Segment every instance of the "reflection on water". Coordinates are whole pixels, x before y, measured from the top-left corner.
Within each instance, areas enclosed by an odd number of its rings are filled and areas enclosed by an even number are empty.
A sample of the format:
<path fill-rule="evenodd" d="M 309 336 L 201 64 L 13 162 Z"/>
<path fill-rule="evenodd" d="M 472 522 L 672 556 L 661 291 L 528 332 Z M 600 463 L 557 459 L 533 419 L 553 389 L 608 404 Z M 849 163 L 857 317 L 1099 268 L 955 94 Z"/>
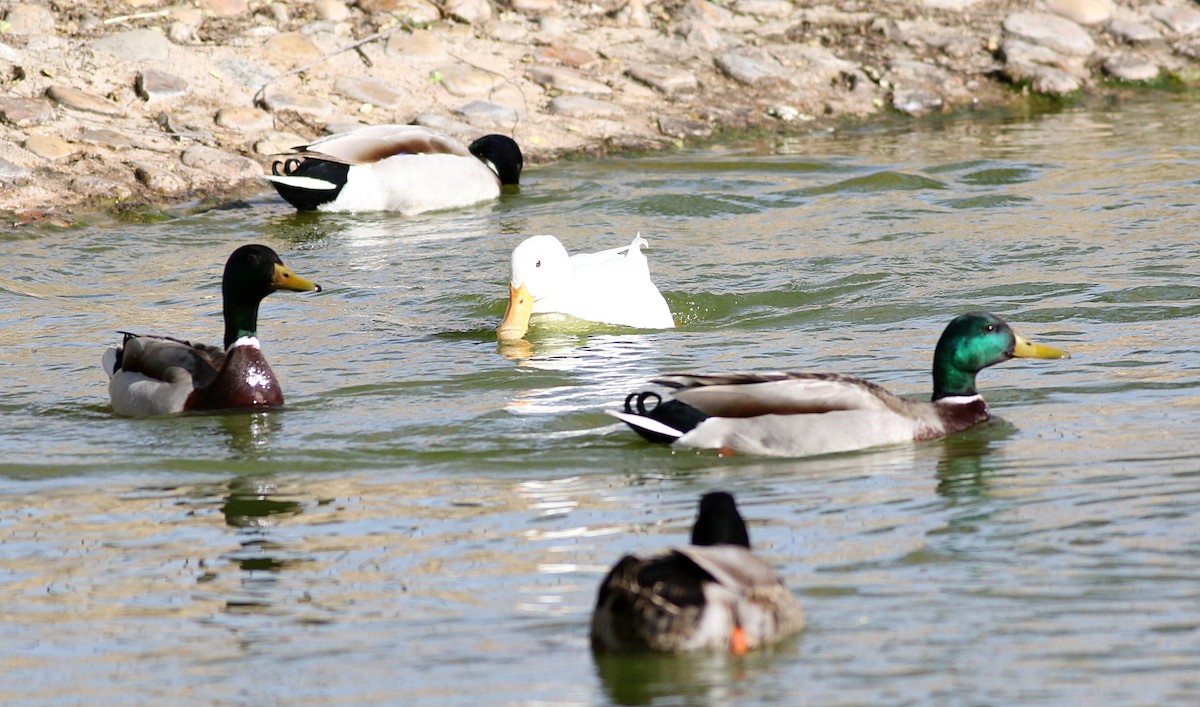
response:
<path fill-rule="evenodd" d="M 270 194 L 256 202 L 133 225 L 106 222 L 62 232 L 23 229 L 0 239 L 0 343 L 6 359 L 0 423 L 0 676 L 0 701 L 49 704 L 136 701 L 438 704 L 925 704 L 1191 704 L 1200 701 L 1200 584 L 1200 435 L 1195 424 L 1200 376 L 1194 145 L 1200 114 L 1191 102 L 1165 96 L 1155 104 L 1062 112 L 1020 122 L 906 123 L 637 158 L 563 163 L 533 170 L 521 194 L 459 212 L 418 216 L 295 214 Z M 603 413 L 658 374 L 677 371 L 822 370 L 861 376 L 908 396 L 928 397 L 930 353 L 948 319 L 973 308 L 997 311 L 1029 337 L 1071 349 L 1071 361 L 991 368 L 979 382 L 996 419 L 949 439 L 799 460 L 734 457 L 649 445 Z M 810 622 L 797 642 L 751 656 L 592 657 L 586 632 L 600 577 L 623 554 L 655 551 L 687 537 L 700 493 L 719 488 L 736 494 L 756 547 L 800 597 Z M 219 266 L 235 244 L 265 241 L 328 288 L 315 298 L 266 300 L 259 332 L 289 405 L 269 413 L 127 420 L 109 414 L 100 352 L 130 326 L 208 341 L 219 337 Z M 555 233 L 571 252 L 588 252 L 635 231 L 654 232 L 654 274 L 681 326 L 671 331 L 633 331 L 547 320 L 521 342 L 497 343 L 512 248 L 530 233 Z"/>

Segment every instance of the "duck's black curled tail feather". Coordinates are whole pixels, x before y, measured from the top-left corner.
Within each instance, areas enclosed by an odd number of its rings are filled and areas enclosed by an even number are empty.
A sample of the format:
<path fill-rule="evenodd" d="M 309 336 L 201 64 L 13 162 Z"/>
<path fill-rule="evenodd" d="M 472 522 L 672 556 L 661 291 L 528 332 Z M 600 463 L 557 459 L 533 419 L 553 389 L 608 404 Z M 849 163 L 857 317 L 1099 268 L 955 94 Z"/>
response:
<path fill-rule="evenodd" d="M 272 174 L 276 179 L 268 178 L 278 193 L 298 210 L 305 211 L 315 210 L 321 205 L 335 200 L 347 182 L 349 165 L 339 162 L 310 157 L 302 159 L 290 157 L 286 159 L 275 161 L 272 166 Z M 293 183 L 288 179 L 294 177 L 308 178 L 333 185 L 327 188 L 309 188 Z"/>
<path fill-rule="evenodd" d="M 693 429 L 709 416 L 696 408 L 677 400 L 663 400 L 659 394 L 647 391 L 638 393 L 632 393 L 625 398 L 624 409 L 625 416 L 619 417 L 641 436 L 651 442 L 669 444 Z M 676 433 L 671 435 L 639 425 L 629 417 L 640 418 L 647 418 L 665 426 Z M 648 409 L 645 402 L 654 399 L 654 406 Z"/>

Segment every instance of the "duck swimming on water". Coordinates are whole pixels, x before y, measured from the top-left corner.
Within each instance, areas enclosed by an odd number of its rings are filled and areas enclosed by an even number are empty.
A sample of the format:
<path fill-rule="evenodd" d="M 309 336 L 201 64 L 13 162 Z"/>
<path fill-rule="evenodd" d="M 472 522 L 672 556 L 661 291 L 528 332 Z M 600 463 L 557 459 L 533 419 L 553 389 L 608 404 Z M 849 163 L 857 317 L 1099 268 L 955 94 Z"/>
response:
<path fill-rule="evenodd" d="M 709 649 L 727 651 L 739 655 L 798 633 L 804 626 L 804 615 L 799 603 L 772 567 L 751 552 L 747 529 L 731 494 L 715 492 L 702 496 L 690 544 L 646 559 L 630 555 L 623 557 L 601 582 L 592 621 L 591 640 L 594 650 L 628 652 L 678 652 Z"/>
<path fill-rule="evenodd" d="M 219 347 L 167 337 L 126 333 L 122 345 L 111 347 L 103 355 L 103 365 L 109 377 L 109 392 L 113 410 L 118 415 L 133 417 L 155 416 L 190 411 L 281 406 L 284 402 L 281 388 L 263 354 L 257 336 L 257 318 L 260 302 L 275 291 L 321 291 L 319 286 L 293 273 L 272 249 L 263 245 L 247 245 L 237 249 L 229 256 L 222 278 L 223 313 L 225 325 L 224 346 Z"/>
<path fill-rule="evenodd" d="M 462 207 L 498 198 L 504 185 L 518 185 L 523 167 L 523 154 L 515 141 L 505 135 L 486 135 L 465 146 L 456 140 L 426 127 L 411 125 L 377 125 L 328 136 L 294 149 L 294 154 L 273 163 L 272 174 L 266 176 L 278 193 L 298 210 L 337 212 L 395 211 L 409 216 L 428 211 Z"/>
<path fill-rule="evenodd" d="M 652 381 L 676 390 L 668 400 L 654 392 L 630 393 L 622 411 L 609 411 L 648 440 L 681 446 L 752 454 L 796 457 L 848 451 L 886 444 L 936 439 L 966 429 L 990 418 L 988 407 L 976 388 L 976 373 L 987 367 L 1014 358 L 1068 358 L 1066 351 L 1025 341 L 994 313 L 974 312 L 958 316 L 947 325 L 936 347 L 933 360 L 933 394 L 930 402 L 903 399 L 866 380 L 828 373 L 779 373 L 711 375 L 680 374 L 663 376 Z"/>

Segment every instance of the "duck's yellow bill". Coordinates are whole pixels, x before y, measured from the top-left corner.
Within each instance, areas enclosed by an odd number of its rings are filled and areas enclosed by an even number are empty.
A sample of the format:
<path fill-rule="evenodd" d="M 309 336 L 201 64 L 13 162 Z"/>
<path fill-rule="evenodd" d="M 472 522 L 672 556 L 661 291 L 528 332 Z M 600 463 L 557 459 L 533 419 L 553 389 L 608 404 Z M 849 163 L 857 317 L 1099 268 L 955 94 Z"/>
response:
<path fill-rule="evenodd" d="M 1033 343 L 1014 333 L 1016 343 L 1013 350 L 1013 356 L 1024 358 L 1057 359 L 1071 358 L 1068 352 L 1049 346 Z"/>
<path fill-rule="evenodd" d="M 277 290 L 284 290 L 301 292 L 306 291 L 320 291 L 321 287 L 317 284 L 312 282 L 297 275 L 286 266 L 278 263 L 274 265 L 274 272 L 272 278 L 272 286 Z"/>
<path fill-rule="evenodd" d="M 523 283 L 518 288 L 510 284 L 510 300 L 503 319 L 496 331 L 499 340 L 503 341 L 519 339 L 526 335 L 532 311 L 534 300 Z"/>

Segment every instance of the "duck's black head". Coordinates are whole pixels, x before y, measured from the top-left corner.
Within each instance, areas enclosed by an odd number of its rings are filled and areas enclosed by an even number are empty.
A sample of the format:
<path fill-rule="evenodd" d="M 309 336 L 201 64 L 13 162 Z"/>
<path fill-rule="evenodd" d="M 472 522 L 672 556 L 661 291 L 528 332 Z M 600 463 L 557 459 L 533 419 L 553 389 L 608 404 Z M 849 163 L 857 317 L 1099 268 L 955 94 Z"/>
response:
<path fill-rule="evenodd" d="M 233 252 L 227 261 L 222 279 L 222 294 L 226 328 L 225 333 L 226 349 L 239 337 L 256 334 L 258 307 L 264 297 L 278 290 L 299 291 L 320 291 L 320 286 L 295 274 L 283 264 L 277 253 L 267 246 L 255 244 L 240 247 Z"/>
<path fill-rule="evenodd" d="M 523 156 L 519 147 L 516 142 L 507 136 L 496 134 L 491 134 L 480 138 L 471 143 L 468 148 L 471 153 L 490 166 L 499 178 L 502 185 L 518 185 L 523 167 Z"/>
<path fill-rule="evenodd" d="M 710 545 L 730 544 L 750 548 L 748 532 L 743 519 L 737 509 L 733 496 L 726 492 L 713 492 L 704 495 L 701 499 L 697 519 L 693 528 L 691 543 L 695 545 Z"/>

